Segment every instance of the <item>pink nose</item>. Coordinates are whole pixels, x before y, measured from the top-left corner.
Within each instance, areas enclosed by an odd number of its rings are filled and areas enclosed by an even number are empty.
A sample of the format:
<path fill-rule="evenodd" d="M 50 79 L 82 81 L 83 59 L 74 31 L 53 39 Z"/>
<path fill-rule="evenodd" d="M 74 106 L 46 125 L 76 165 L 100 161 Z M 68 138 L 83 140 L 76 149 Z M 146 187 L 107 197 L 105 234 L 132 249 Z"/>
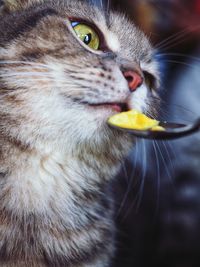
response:
<path fill-rule="evenodd" d="M 127 71 L 126 70 L 123 74 L 127 81 L 129 86 L 130 91 L 132 92 L 136 90 L 143 82 L 143 78 L 136 72 L 131 70 Z"/>

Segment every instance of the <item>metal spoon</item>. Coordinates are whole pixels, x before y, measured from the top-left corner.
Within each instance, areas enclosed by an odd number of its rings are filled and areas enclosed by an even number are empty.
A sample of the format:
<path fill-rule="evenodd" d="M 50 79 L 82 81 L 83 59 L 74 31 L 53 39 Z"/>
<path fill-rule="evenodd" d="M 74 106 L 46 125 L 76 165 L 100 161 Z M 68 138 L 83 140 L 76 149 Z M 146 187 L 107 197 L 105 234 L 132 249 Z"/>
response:
<path fill-rule="evenodd" d="M 185 124 L 174 123 L 166 122 L 160 122 L 159 125 L 165 128 L 165 131 L 151 130 L 137 130 L 126 128 L 119 127 L 111 124 L 112 123 L 108 123 L 111 127 L 130 133 L 136 136 L 137 137 L 148 139 L 161 140 L 167 140 L 180 138 L 191 134 L 197 132 L 200 128 L 200 118 L 192 123 L 187 125 Z"/>

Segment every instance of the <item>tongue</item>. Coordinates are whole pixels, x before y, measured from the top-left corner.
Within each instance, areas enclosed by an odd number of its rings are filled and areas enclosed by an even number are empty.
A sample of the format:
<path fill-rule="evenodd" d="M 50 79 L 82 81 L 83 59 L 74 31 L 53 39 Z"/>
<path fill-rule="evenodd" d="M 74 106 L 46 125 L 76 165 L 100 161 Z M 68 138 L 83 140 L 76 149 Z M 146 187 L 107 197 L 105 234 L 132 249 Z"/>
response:
<path fill-rule="evenodd" d="M 117 112 L 121 112 L 122 110 L 122 109 L 119 105 L 115 104 L 113 104 L 112 107 L 112 109 L 116 111 Z"/>
<path fill-rule="evenodd" d="M 106 107 L 110 108 L 119 113 L 123 111 L 127 111 L 128 110 L 128 106 L 127 108 L 126 104 L 114 103 L 104 103 L 100 104 L 91 104 L 91 106 L 98 107 L 99 105 L 99 107 L 103 106 L 101 107 Z"/>

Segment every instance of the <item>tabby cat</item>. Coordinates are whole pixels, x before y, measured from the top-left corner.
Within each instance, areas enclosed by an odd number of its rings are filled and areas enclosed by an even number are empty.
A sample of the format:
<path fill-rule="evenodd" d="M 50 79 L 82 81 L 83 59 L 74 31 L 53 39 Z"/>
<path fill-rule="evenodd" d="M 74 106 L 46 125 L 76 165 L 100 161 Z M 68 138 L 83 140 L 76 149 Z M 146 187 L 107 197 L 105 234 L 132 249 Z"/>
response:
<path fill-rule="evenodd" d="M 1 9 L 0 26 L 0 200 L 0 266 L 5 267 L 42 267 L 46 266 L 97 267 L 110 266 L 115 253 L 115 228 L 113 220 L 113 205 L 112 197 L 107 188 L 110 181 L 118 171 L 120 163 L 129 152 L 134 140 L 131 136 L 110 128 L 106 123 L 108 118 L 115 113 L 135 108 L 150 113 L 151 96 L 155 94 L 158 81 L 157 65 L 153 58 L 153 50 L 146 37 L 124 16 L 84 2 L 75 0 L 5 0 Z"/>

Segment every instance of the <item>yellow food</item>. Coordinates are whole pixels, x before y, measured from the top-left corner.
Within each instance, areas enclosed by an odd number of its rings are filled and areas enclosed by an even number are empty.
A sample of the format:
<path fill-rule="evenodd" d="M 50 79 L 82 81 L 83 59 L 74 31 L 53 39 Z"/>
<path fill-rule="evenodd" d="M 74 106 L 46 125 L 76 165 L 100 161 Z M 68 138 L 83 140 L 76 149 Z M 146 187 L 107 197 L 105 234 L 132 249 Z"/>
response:
<path fill-rule="evenodd" d="M 141 113 L 135 110 L 131 110 L 131 111 L 119 113 L 120 114 L 115 114 L 115 115 L 109 118 L 108 123 L 118 127 L 130 129 L 139 130 L 152 130 L 156 131 L 165 130 L 163 127 L 159 126 L 159 121 L 152 119 Z"/>

